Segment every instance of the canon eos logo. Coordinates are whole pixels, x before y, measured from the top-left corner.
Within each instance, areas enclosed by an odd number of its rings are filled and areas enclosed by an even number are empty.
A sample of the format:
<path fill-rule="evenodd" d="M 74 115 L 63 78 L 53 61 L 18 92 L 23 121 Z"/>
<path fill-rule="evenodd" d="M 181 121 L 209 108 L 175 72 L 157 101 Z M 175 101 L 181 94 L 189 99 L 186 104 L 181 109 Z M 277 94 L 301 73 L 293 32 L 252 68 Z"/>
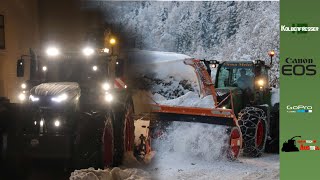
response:
<path fill-rule="evenodd" d="M 292 113 L 311 113 L 312 111 L 312 106 L 308 105 L 287 105 L 287 112 Z"/>
<path fill-rule="evenodd" d="M 291 75 L 299 76 L 306 75 L 311 76 L 316 75 L 317 71 L 316 70 L 316 65 L 312 63 L 314 63 L 313 59 L 309 58 L 292 58 L 288 57 L 287 59 L 286 57 L 285 63 L 287 63 L 282 66 L 282 74 L 288 76 L 293 76 Z"/>

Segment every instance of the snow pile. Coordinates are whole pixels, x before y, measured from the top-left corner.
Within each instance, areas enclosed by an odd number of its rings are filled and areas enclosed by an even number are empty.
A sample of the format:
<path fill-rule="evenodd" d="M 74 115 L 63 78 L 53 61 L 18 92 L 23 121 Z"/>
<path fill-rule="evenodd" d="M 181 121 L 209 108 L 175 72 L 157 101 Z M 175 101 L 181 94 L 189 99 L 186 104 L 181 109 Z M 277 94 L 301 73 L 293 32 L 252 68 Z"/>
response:
<path fill-rule="evenodd" d="M 196 107 L 203 108 L 214 108 L 214 101 L 212 95 L 204 97 L 205 98 L 200 98 L 198 94 L 194 92 L 190 91 L 184 95 L 175 99 L 168 100 L 164 97 L 159 94 L 156 94 L 153 96 L 155 101 L 159 104 L 163 105 L 174 106 Z"/>
<path fill-rule="evenodd" d="M 87 169 L 75 170 L 75 171 L 71 173 L 70 180 L 147 180 L 151 179 L 150 174 L 140 169 L 131 168 L 129 169 L 121 169 L 117 167 L 116 168 L 110 169 L 101 170 L 101 169 L 96 170 L 92 168 Z"/>
<path fill-rule="evenodd" d="M 280 102 L 280 89 L 278 88 L 272 88 L 271 93 L 272 94 L 271 97 L 271 102 L 272 106 L 275 104 Z"/>

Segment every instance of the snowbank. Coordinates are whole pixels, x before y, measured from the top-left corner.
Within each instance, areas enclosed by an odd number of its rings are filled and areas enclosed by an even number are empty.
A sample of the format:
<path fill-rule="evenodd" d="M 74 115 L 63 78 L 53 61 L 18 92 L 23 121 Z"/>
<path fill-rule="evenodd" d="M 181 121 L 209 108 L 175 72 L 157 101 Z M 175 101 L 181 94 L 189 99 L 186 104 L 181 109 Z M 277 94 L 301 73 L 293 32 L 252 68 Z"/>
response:
<path fill-rule="evenodd" d="M 92 168 L 87 169 L 75 170 L 71 175 L 69 179 L 72 180 L 147 180 L 151 179 L 150 174 L 140 169 L 131 168 L 129 169 L 121 169 L 117 167 L 116 168 L 110 169 L 100 170 L 102 169 L 96 170 Z"/>

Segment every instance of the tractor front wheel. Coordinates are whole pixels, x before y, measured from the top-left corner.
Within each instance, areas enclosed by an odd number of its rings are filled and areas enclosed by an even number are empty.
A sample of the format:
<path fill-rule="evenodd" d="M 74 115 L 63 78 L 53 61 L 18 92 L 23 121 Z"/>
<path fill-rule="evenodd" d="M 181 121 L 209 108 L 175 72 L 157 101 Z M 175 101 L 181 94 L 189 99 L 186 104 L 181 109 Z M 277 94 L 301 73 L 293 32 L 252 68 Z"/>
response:
<path fill-rule="evenodd" d="M 123 158 L 125 153 L 128 152 L 133 151 L 134 143 L 134 121 L 133 117 L 134 113 L 133 104 L 131 99 L 128 99 L 124 105 L 120 104 L 114 108 L 112 112 L 110 112 L 109 116 L 106 121 L 104 133 L 104 157 L 106 166 L 118 166 L 122 164 Z"/>
<path fill-rule="evenodd" d="M 262 109 L 254 107 L 247 107 L 240 111 L 239 116 L 239 120 L 238 122 L 241 129 L 243 140 L 243 154 L 246 156 L 253 157 L 257 157 L 261 156 L 264 150 L 266 142 L 267 137 L 266 118 L 265 112 Z"/>

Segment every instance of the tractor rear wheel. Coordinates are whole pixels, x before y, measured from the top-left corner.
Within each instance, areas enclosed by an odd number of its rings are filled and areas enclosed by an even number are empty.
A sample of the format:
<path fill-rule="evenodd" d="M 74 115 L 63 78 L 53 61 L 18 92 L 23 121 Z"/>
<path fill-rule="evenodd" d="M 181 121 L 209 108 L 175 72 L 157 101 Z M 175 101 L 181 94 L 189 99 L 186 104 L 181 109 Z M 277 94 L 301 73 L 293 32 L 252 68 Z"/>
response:
<path fill-rule="evenodd" d="M 243 154 L 246 156 L 253 157 L 257 157 L 261 156 L 263 151 L 264 151 L 265 146 L 267 137 L 266 118 L 265 112 L 262 109 L 254 107 L 247 107 L 240 111 L 239 116 L 239 120 L 238 122 L 241 129 L 243 140 Z"/>

